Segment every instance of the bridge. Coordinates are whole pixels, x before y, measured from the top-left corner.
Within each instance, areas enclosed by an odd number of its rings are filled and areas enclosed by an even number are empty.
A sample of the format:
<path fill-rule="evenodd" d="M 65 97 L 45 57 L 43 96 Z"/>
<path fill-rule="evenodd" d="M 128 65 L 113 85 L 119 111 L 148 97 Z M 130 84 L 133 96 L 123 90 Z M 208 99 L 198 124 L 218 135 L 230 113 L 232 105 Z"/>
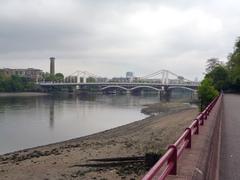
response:
<path fill-rule="evenodd" d="M 37 82 L 43 88 L 51 88 L 58 87 L 62 88 L 71 87 L 75 89 L 95 89 L 99 91 L 112 91 L 116 90 L 121 91 L 128 93 L 141 90 L 149 90 L 158 92 L 165 91 L 169 91 L 173 89 L 184 89 L 195 93 L 199 83 L 187 79 L 182 76 L 180 76 L 167 70 L 160 70 L 142 77 L 137 77 L 115 78 L 109 79 L 101 77 L 89 72 L 85 71 L 77 71 L 66 77 L 64 81 L 52 82 Z"/>

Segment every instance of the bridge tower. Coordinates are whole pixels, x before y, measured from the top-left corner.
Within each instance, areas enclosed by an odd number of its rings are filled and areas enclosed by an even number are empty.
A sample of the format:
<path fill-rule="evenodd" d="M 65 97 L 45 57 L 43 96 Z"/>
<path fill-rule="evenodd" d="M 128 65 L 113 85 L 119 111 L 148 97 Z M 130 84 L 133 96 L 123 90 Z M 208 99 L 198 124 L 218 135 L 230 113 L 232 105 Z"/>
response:
<path fill-rule="evenodd" d="M 81 82 L 80 81 L 80 74 L 81 73 L 77 72 L 77 83 Z"/>
<path fill-rule="evenodd" d="M 83 73 L 83 83 L 86 83 L 87 81 L 87 75 L 85 71 Z"/>
<path fill-rule="evenodd" d="M 162 73 L 162 84 L 167 85 L 169 84 L 169 74 L 168 70 L 163 70 Z"/>
<path fill-rule="evenodd" d="M 89 73 L 86 71 L 77 71 L 73 73 L 77 78 L 77 83 L 80 83 L 80 78 L 83 78 L 83 83 L 87 83 L 87 78 L 90 73 Z"/>

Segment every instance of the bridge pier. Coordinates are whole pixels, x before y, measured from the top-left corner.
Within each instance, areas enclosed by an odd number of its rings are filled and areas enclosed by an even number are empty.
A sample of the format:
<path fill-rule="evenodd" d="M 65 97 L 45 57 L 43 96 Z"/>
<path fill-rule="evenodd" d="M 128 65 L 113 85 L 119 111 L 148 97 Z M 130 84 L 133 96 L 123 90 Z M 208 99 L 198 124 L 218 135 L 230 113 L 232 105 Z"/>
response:
<path fill-rule="evenodd" d="M 167 101 L 168 97 L 167 99 L 167 91 L 160 91 L 160 100 L 163 101 Z"/>

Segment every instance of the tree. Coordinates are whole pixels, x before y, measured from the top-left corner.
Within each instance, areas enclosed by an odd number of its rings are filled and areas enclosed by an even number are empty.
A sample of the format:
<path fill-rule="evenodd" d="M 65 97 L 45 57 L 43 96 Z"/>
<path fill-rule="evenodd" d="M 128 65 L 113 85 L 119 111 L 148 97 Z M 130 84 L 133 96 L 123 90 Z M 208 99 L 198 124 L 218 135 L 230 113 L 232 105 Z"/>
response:
<path fill-rule="evenodd" d="M 234 51 L 234 52 L 230 54 L 228 58 L 229 60 L 227 64 L 227 68 L 229 69 L 229 76 L 231 84 L 231 90 L 236 91 L 240 91 L 240 59 L 240 38 L 238 38 L 235 44 Z"/>
<path fill-rule="evenodd" d="M 33 81 L 24 77 L 22 77 L 14 75 L 10 77 L 6 77 L 2 75 L 0 75 L 0 92 L 17 92 L 30 91 L 34 90 L 34 88 L 35 86 Z"/>
<path fill-rule="evenodd" d="M 225 90 L 229 88 L 229 73 L 226 67 L 225 67 L 221 65 L 217 66 L 213 69 L 207 74 L 206 73 L 206 78 L 208 78 L 212 79 L 214 86 L 218 91 Z"/>
<path fill-rule="evenodd" d="M 4 92 L 5 91 L 4 82 L 4 77 L 2 73 L 0 73 L 0 92 Z"/>
<path fill-rule="evenodd" d="M 59 81 L 63 81 L 64 79 L 64 75 L 61 73 L 56 73 L 55 75 L 48 73 L 44 73 L 43 78 L 45 81 L 51 81 L 49 82 Z"/>
<path fill-rule="evenodd" d="M 206 96 L 208 96 L 208 90 L 206 87 L 210 88 L 210 90 L 209 91 L 218 90 L 218 91 L 223 90 L 231 91 L 236 92 L 240 92 L 240 37 L 239 37 L 236 42 L 234 47 L 234 51 L 228 55 L 228 61 L 225 66 L 225 64 L 224 64 L 216 58 L 212 58 L 207 60 L 207 66 L 206 71 L 207 73 L 204 79 L 199 88 L 199 95 L 201 99 L 203 106 L 208 102 L 208 99 L 212 99 Z M 212 86 L 216 89 L 212 89 L 211 85 Z M 201 90 L 204 89 L 205 87 L 205 90 Z"/>
<path fill-rule="evenodd" d="M 218 95 L 218 91 L 215 88 L 213 84 L 213 83 L 212 79 L 208 78 L 205 77 L 204 80 L 203 80 L 198 88 L 198 95 L 201 103 L 200 106 L 201 111 L 205 108 L 206 108 L 209 103 Z"/>
<path fill-rule="evenodd" d="M 227 64 L 229 69 L 232 70 L 233 70 L 238 67 L 240 66 L 240 37 L 239 37 L 236 42 L 235 44 L 234 51 L 234 52 L 229 54 L 228 58 L 229 60 Z"/>
<path fill-rule="evenodd" d="M 91 77 L 88 77 L 86 80 L 86 82 L 96 82 L 95 78 Z"/>
<path fill-rule="evenodd" d="M 45 81 L 52 81 L 50 82 L 55 81 L 55 76 L 51 74 L 47 73 L 44 73 L 43 77 Z"/>
<path fill-rule="evenodd" d="M 217 58 L 211 58 L 207 60 L 207 64 L 206 71 L 207 73 L 211 72 L 214 68 L 218 66 L 223 65 L 223 62 L 221 61 Z"/>
<path fill-rule="evenodd" d="M 230 71 L 231 87 L 232 90 L 235 91 L 239 92 L 240 90 L 240 66 L 236 67 L 235 66 L 234 70 Z"/>
<path fill-rule="evenodd" d="M 13 75 L 10 80 L 10 85 L 11 87 L 10 91 L 15 92 L 19 92 L 24 90 L 25 82 L 24 84 L 24 79 L 21 77 Z"/>
<path fill-rule="evenodd" d="M 58 81 L 63 81 L 64 79 L 64 75 L 61 73 L 56 73 L 55 76 L 55 80 Z"/>

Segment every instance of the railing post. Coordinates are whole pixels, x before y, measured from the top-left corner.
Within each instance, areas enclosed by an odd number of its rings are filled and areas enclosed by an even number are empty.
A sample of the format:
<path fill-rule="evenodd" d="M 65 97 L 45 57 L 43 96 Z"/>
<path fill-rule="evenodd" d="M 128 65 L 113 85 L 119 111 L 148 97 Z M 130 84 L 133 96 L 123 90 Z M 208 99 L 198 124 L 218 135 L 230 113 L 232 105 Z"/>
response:
<path fill-rule="evenodd" d="M 204 114 L 203 117 L 204 117 L 203 120 L 207 120 L 208 115 L 207 110 L 202 114 Z"/>
<path fill-rule="evenodd" d="M 203 126 L 204 125 L 204 121 L 205 117 L 204 118 L 204 113 L 201 113 L 200 120 L 200 125 Z"/>
<path fill-rule="evenodd" d="M 211 107 L 212 103 L 209 107 L 207 113 L 208 111 L 207 115 L 209 115 L 211 111 Z"/>
<path fill-rule="evenodd" d="M 177 173 L 177 147 L 174 145 L 169 145 L 168 149 L 172 149 L 171 148 L 173 149 L 173 153 L 171 157 L 169 158 L 168 163 L 169 165 L 169 163 L 173 163 L 173 167 L 171 171 L 170 170 L 170 175 L 176 175 Z"/>
<path fill-rule="evenodd" d="M 185 139 L 186 140 L 188 140 L 188 144 L 187 144 L 186 148 L 191 148 L 191 127 L 190 129 L 189 127 L 184 130 L 188 131 L 188 133 Z"/>
<path fill-rule="evenodd" d="M 196 126 L 196 130 L 194 134 L 199 134 L 199 119 L 194 119 L 197 121 Z"/>
<path fill-rule="evenodd" d="M 210 105 L 209 112 L 210 113 L 211 112 L 213 107 L 215 103 L 213 103 Z"/>

